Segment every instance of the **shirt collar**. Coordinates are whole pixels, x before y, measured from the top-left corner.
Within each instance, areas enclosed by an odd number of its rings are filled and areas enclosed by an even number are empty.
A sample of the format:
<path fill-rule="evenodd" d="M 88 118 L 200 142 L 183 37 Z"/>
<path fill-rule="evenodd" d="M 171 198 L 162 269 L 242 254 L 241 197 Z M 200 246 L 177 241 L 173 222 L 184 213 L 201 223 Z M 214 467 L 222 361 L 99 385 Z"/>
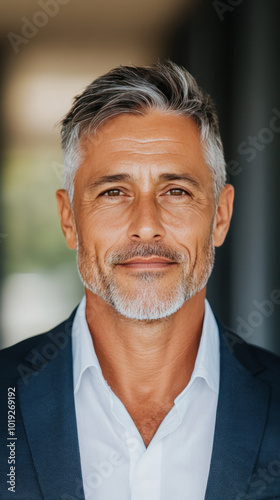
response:
<path fill-rule="evenodd" d="M 73 323 L 72 332 L 73 367 L 74 394 L 76 394 L 80 385 L 83 373 L 90 367 L 94 367 L 99 375 L 103 378 L 102 371 L 95 351 L 86 318 L 86 297 L 84 296 L 81 301 L 76 313 Z"/>
<path fill-rule="evenodd" d="M 205 299 L 205 311 L 202 331 L 201 338 L 197 355 L 194 368 L 190 382 L 191 382 L 198 377 L 204 378 L 210 388 L 218 394 L 219 388 L 219 364 L 220 360 L 219 339 L 218 326 L 212 310 L 208 301 Z"/>
<path fill-rule="evenodd" d="M 207 300 L 205 300 L 205 312 L 201 338 L 197 355 L 193 372 L 189 383 L 185 390 L 175 399 L 177 403 L 196 378 L 203 378 L 211 389 L 218 394 L 219 388 L 219 343 L 218 326 L 211 308 Z M 90 367 L 94 367 L 99 375 L 103 379 L 102 371 L 94 348 L 91 336 L 86 319 L 86 298 L 84 296 L 78 308 L 74 319 L 72 331 L 73 359 L 74 394 L 76 394 L 80 385 L 83 373 Z"/>

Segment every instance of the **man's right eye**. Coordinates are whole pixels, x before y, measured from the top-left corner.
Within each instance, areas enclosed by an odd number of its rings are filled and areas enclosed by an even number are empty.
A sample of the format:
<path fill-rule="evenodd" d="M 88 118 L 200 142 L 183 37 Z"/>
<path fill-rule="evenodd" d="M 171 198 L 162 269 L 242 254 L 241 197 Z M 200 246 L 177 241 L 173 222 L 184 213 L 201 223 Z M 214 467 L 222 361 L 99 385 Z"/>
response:
<path fill-rule="evenodd" d="M 114 197 L 118 196 L 120 193 L 124 193 L 119 189 L 112 189 L 108 190 L 100 194 L 99 196 L 103 196 Z"/>

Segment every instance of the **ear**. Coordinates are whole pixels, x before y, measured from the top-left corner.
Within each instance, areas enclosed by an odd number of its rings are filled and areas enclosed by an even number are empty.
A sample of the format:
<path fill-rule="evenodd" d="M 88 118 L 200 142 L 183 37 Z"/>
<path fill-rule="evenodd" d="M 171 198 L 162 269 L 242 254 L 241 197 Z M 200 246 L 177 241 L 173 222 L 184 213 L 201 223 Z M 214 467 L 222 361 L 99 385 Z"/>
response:
<path fill-rule="evenodd" d="M 76 249 L 77 245 L 77 238 L 76 229 L 73 211 L 71 205 L 68 195 L 67 191 L 63 189 L 59 189 L 56 193 L 57 202 L 60 219 L 62 230 L 67 244 L 70 249 Z"/>
<path fill-rule="evenodd" d="M 216 215 L 215 227 L 214 232 L 214 243 L 217 248 L 222 245 L 224 241 L 227 234 L 229 228 L 232 215 L 233 207 L 234 193 L 234 189 L 232 185 L 226 184 L 220 193 L 218 205 Z"/>

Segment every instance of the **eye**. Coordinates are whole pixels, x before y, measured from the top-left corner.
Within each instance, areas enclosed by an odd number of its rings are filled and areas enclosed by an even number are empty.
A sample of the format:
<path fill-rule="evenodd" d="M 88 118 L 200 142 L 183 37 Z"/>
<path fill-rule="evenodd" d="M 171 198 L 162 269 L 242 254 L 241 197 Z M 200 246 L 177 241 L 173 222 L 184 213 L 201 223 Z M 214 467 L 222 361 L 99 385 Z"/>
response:
<path fill-rule="evenodd" d="M 179 188 L 174 188 L 170 189 L 166 194 L 169 193 L 173 196 L 177 196 L 190 195 L 190 193 L 183 189 Z"/>
<path fill-rule="evenodd" d="M 100 194 L 99 196 L 102 196 L 115 197 L 119 196 L 121 192 L 123 195 L 123 192 L 119 189 L 110 189 Z"/>

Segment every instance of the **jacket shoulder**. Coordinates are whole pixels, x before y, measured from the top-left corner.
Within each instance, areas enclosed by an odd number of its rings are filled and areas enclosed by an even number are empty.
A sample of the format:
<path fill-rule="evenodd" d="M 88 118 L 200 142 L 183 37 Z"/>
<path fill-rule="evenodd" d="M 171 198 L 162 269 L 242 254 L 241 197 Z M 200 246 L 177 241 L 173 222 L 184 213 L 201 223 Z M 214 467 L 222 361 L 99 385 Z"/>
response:
<path fill-rule="evenodd" d="M 275 353 L 273 353 L 262 347 L 251 344 L 246 341 L 230 329 L 226 328 L 218 319 L 222 349 L 226 349 L 237 358 L 240 363 L 254 375 L 279 387 L 280 375 L 280 357 Z"/>
<path fill-rule="evenodd" d="M 262 373 L 261 378 L 269 380 L 272 384 L 276 384 L 280 390 L 280 357 L 276 354 L 256 345 L 248 344 L 248 348 L 252 353 L 252 355 L 256 357 L 264 367 L 264 369 Z"/>
<path fill-rule="evenodd" d="M 68 342 L 71 335 L 73 320 L 75 315 L 76 309 L 75 309 L 69 318 L 50 330 L 44 333 L 30 337 L 18 343 L 4 349 L 0 350 L 0 379 L 16 379 L 20 376 L 20 368 L 27 358 L 35 368 L 36 362 L 40 369 L 40 362 L 44 357 L 54 356 L 55 350 L 61 348 Z"/>

